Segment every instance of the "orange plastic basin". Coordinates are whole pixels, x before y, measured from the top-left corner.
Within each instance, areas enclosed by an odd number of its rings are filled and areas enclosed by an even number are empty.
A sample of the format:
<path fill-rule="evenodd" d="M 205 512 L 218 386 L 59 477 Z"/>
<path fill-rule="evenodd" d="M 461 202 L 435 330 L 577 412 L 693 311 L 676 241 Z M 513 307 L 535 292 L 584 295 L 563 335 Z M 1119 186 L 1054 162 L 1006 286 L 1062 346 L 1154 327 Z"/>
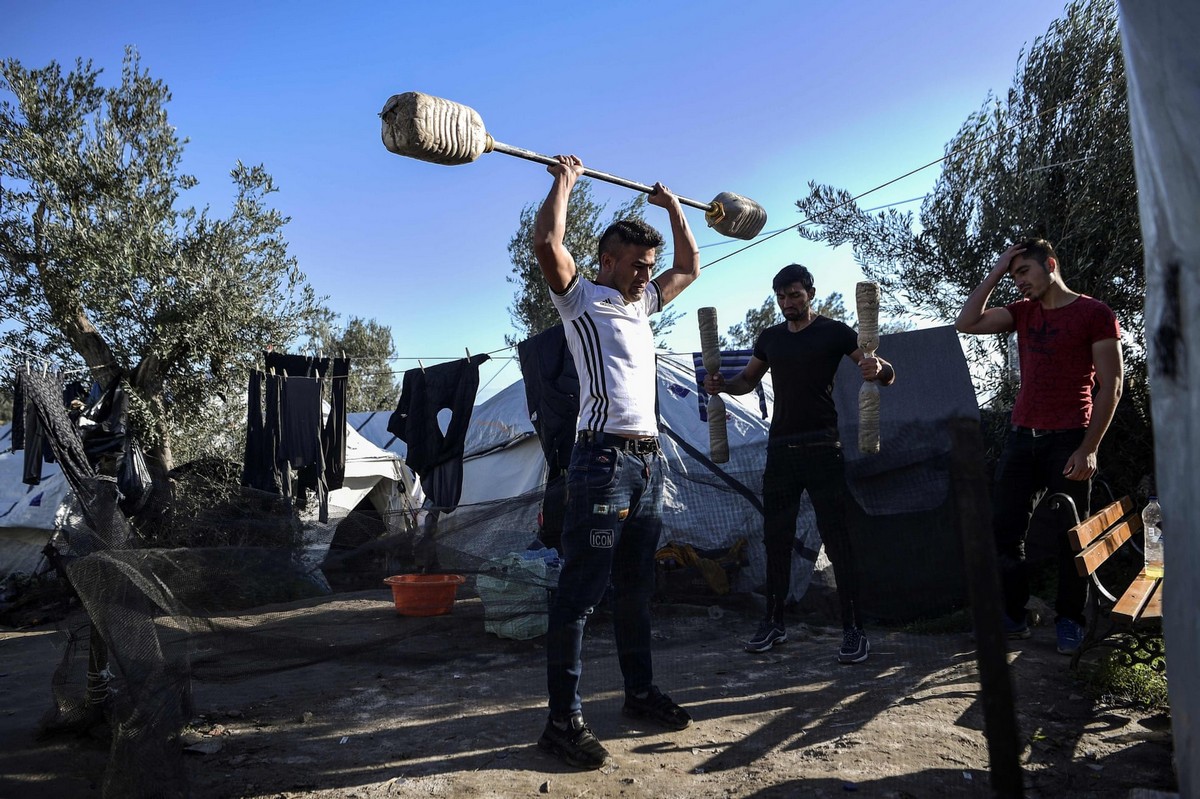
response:
<path fill-rule="evenodd" d="M 457 587 L 465 582 L 465 576 L 454 574 L 405 574 L 385 578 L 384 583 L 391 586 L 397 614 L 409 616 L 429 616 L 442 615 L 450 613 L 456 598 Z"/>

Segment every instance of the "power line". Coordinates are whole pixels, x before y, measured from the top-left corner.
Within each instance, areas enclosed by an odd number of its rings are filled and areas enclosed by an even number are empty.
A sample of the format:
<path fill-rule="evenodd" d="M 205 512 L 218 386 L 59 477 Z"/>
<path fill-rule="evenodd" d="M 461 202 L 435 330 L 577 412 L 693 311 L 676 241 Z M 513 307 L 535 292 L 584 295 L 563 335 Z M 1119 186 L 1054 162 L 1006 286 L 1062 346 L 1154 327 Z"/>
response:
<path fill-rule="evenodd" d="M 941 157 L 904 173 L 857 195 L 831 208 L 826 213 L 834 211 L 960 154 L 982 145 L 1003 134 L 1020 128 L 1044 116 L 1054 113 L 1068 105 L 1098 93 L 1116 81 L 1115 77 L 1013 125 L 1000 129 L 989 135 L 961 146 Z M 752 242 L 701 267 L 706 268 L 788 231 L 795 229 L 812 221 L 814 217 L 810 216 L 797 223 L 759 236 Z M 423 361 L 427 360 L 450 361 L 457 360 L 459 356 L 383 356 L 386 361 Z M 868 213 L 925 199 L 920 196 L 863 210 Z M 403 374 L 406 370 L 385 372 L 359 373 L 360 376 L 370 376 Z M 490 356 L 512 349 L 516 345 L 508 345 L 486 353 Z M 480 390 L 485 389 L 509 364 L 505 364 Z M 701 247 L 723 246 L 733 243 L 732 241 L 719 241 Z M 1043 169 L 1053 166 L 1070 164 L 1082 159 L 1039 167 Z M 380 357 L 375 355 L 352 355 L 349 357 Z M 516 356 L 510 356 L 506 360 L 512 361 Z"/>
<path fill-rule="evenodd" d="M 1098 93 L 1115 82 L 1117 78 L 1113 77 L 1085 92 L 1081 92 L 1062 102 L 1015 124 L 997 130 L 993 133 L 980 139 L 963 145 L 941 157 L 837 204 L 824 213 L 828 213 L 857 202 L 861 198 L 880 190 L 969 150 L 982 145 L 1008 132 L 1019 129 L 1041 117 L 1056 113 L 1064 107 Z M 796 229 L 812 221 L 814 217 L 810 215 L 799 222 L 756 240 L 700 268 L 704 269 L 742 252 L 788 230 Z"/>

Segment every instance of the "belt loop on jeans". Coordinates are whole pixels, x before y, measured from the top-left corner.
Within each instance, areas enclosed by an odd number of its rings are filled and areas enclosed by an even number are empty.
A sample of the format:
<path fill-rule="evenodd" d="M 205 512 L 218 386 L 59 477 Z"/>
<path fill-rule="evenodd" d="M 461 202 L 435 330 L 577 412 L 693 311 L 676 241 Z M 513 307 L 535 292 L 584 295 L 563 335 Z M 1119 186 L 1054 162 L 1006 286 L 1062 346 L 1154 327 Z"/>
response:
<path fill-rule="evenodd" d="M 600 446 L 616 448 L 630 454 L 651 454 L 660 452 L 660 445 L 657 437 L 651 437 L 639 439 L 631 438 L 609 433 L 589 431 L 584 430 L 578 432 L 577 441 L 596 444 Z"/>

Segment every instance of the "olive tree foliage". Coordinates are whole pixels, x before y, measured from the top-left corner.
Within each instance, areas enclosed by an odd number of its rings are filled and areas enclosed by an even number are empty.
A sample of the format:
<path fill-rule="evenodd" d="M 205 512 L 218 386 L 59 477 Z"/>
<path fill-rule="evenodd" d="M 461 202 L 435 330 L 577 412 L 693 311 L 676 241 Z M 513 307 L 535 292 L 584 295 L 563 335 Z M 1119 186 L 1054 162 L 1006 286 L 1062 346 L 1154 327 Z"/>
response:
<path fill-rule="evenodd" d="M 12 58 L 0 64 L 0 325 L 5 344 L 39 352 L 68 366 L 84 366 L 102 386 L 124 378 L 130 387 L 131 423 L 146 445 L 150 468 L 162 472 L 199 454 L 236 454 L 242 437 L 247 372 L 265 344 L 283 345 L 315 330 L 315 322 L 329 318 L 288 250 L 282 231 L 288 220 L 266 202 L 276 187 L 265 169 L 237 162 L 230 174 L 235 194 L 227 217 L 183 205 L 183 194 L 198 182 L 180 168 L 185 143 L 167 119 L 168 88 L 142 68 L 135 50 L 127 48 L 118 83 L 102 86 L 101 71 L 81 59 L 66 73 L 56 61 L 41 69 L 28 69 Z"/>
<path fill-rule="evenodd" d="M 1046 238 L 1056 247 L 1068 287 L 1103 300 L 1113 308 L 1125 333 L 1127 392 L 1143 414 L 1148 407 L 1142 347 L 1144 274 L 1125 80 L 1113 0 L 1076 1 L 1019 57 L 1013 84 L 1004 97 L 988 96 L 981 109 L 970 116 L 946 147 L 941 174 L 921 205 L 919 216 L 893 209 L 871 215 L 860 209 L 846 190 L 811 183 L 809 195 L 796 204 L 811 221 L 799 230 L 803 237 L 837 246 L 848 243 L 867 277 L 881 283 L 884 310 L 952 323 L 970 291 L 980 283 L 1001 252 L 1013 241 L 1035 236 Z M 1011 397 L 1013 390 L 1004 363 L 1008 345 L 1004 336 L 969 338 L 978 356 L 991 352 L 986 372 L 978 375 L 980 393 Z M 1019 299 L 1011 280 L 1004 280 L 992 296 L 992 306 Z"/>
<path fill-rule="evenodd" d="M 533 247 L 533 229 L 540 203 L 525 206 L 521 212 L 517 230 L 507 245 L 513 272 L 505 279 L 518 286 L 509 312 L 516 334 L 505 336 L 507 345 L 513 345 L 562 322 L 550 299 L 549 291 L 537 261 Z M 644 219 L 646 197 L 641 193 L 618 208 L 605 223 L 600 222 L 606 206 L 593 199 L 590 180 L 581 179 L 574 185 L 567 210 L 564 245 L 574 258 L 580 275 L 594 281 L 599 273 L 598 247 L 600 236 L 609 225 L 619 220 L 633 218 Z M 667 310 L 651 318 L 651 325 L 657 341 L 670 330 L 682 314 Z M 662 265 L 664 248 L 660 247 L 656 254 L 657 264 Z"/>
<path fill-rule="evenodd" d="M 400 392 L 393 365 L 397 356 L 391 328 L 372 319 L 366 320 L 352 316 L 345 326 L 339 329 L 331 325 L 323 325 L 316 337 L 322 352 L 329 356 L 349 356 L 352 366 L 347 383 L 346 398 L 348 413 L 394 409 Z"/>
<path fill-rule="evenodd" d="M 748 310 L 743 322 L 731 326 L 728 330 L 728 338 L 722 336 L 721 343 L 722 348 L 732 348 L 747 349 L 752 348 L 760 333 L 768 327 L 781 323 L 785 320 L 779 310 L 775 296 L 769 296 L 759 308 Z M 814 313 L 856 327 L 856 320 L 846 308 L 843 296 L 840 292 L 833 292 L 825 297 L 817 300 L 813 305 Z M 912 323 L 905 320 L 889 320 L 880 322 L 879 329 L 880 334 L 900 332 L 912 328 Z"/>
<path fill-rule="evenodd" d="M 748 310 L 743 321 L 729 327 L 726 334 L 719 337 L 719 343 L 722 349 L 751 349 L 762 331 L 784 321 L 774 296 L 769 296 L 760 307 Z"/>

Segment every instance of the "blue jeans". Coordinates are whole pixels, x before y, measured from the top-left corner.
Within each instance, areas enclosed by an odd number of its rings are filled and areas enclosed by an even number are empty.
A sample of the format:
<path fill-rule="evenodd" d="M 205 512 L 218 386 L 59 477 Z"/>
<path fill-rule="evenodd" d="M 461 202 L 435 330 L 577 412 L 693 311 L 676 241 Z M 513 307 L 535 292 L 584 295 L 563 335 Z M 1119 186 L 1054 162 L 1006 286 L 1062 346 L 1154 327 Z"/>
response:
<path fill-rule="evenodd" d="M 1087 430 L 1081 428 L 1036 435 L 1011 429 L 997 466 L 993 495 L 993 530 L 997 548 L 1006 615 L 1015 622 L 1025 620 L 1025 607 L 1030 595 L 1029 578 L 1024 549 L 1035 493 L 1044 489 L 1047 495 L 1060 492 L 1071 496 L 1081 520 L 1090 514 L 1090 481 L 1068 480 L 1062 473 L 1068 459 L 1081 443 Z M 1058 587 L 1055 607 L 1058 616 L 1083 624 L 1088 578 L 1078 576 L 1067 536 L 1068 525 L 1055 531 L 1058 568 Z"/>
<path fill-rule="evenodd" d="M 791 556 L 796 535 L 796 525 L 802 495 L 807 489 L 814 509 L 818 531 L 834 569 L 843 627 L 861 627 L 858 573 L 846 519 L 847 492 L 843 452 L 835 441 L 809 444 L 769 444 L 763 478 L 764 542 L 767 564 L 767 598 L 769 619 L 781 624 L 791 580 Z"/>
<path fill-rule="evenodd" d="M 653 682 L 650 607 L 655 578 L 654 561 L 662 526 L 663 470 L 661 453 L 633 454 L 594 442 L 578 441 L 574 448 L 567 478 L 567 505 L 562 537 L 563 565 L 548 622 L 547 645 L 547 675 L 550 715 L 560 719 L 582 710 L 579 686 L 582 669 L 582 644 L 585 622 L 612 582 L 614 605 L 614 635 L 626 692 L 637 693 L 649 689 Z"/>

